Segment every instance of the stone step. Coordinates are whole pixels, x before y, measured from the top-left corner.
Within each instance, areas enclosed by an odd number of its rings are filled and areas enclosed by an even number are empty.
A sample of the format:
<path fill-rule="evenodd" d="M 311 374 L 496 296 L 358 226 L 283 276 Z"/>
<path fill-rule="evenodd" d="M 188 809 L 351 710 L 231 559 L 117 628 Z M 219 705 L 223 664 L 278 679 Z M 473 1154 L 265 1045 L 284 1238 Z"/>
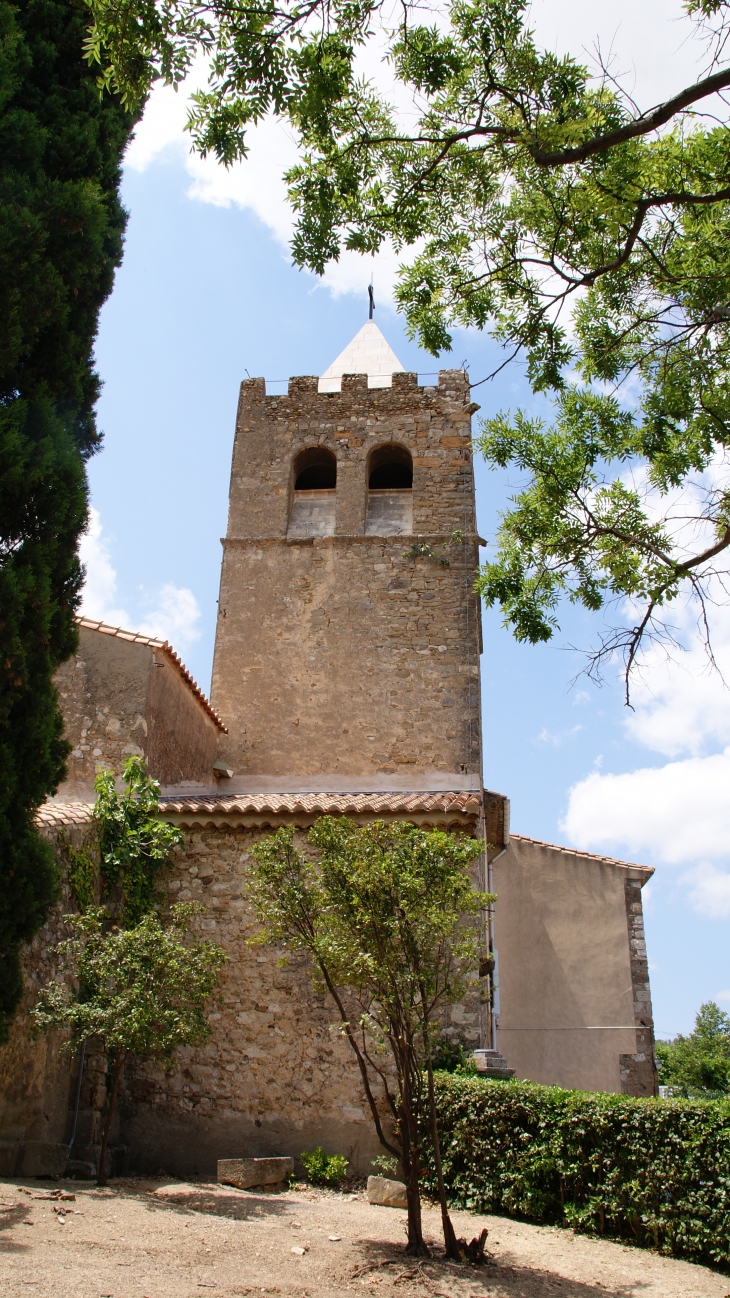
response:
<path fill-rule="evenodd" d="M 491 1049 L 478 1049 L 473 1051 L 473 1055 L 478 1073 L 483 1076 L 499 1080 L 506 1080 L 515 1076 L 515 1070 L 511 1068 L 499 1051 Z"/>

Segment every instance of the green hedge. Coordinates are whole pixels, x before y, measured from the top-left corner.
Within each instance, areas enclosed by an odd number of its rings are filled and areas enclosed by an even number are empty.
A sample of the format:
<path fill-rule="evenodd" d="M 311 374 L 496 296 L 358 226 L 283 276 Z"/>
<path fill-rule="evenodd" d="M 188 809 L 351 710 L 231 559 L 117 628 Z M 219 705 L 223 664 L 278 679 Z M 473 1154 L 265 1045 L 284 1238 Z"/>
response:
<path fill-rule="evenodd" d="M 528 1083 L 497 1082 L 437 1073 L 437 1101 L 444 1171 L 452 1205 L 479 1211 L 498 1213 L 538 1222 L 568 1225 L 585 1232 L 622 1238 L 660 1251 L 728 1269 L 730 1262 L 730 1101 L 654 1100 L 567 1090 Z M 435 1180 L 430 1172 L 426 1179 L 426 1189 L 435 1194 Z"/>

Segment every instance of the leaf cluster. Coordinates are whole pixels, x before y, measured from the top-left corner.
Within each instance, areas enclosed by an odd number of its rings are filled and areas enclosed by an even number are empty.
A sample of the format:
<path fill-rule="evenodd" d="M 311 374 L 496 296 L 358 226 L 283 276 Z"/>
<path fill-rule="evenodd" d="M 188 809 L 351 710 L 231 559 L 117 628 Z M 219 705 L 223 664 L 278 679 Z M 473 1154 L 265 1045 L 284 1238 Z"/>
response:
<path fill-rule="evenodd" d="M 173 906 L 169 924 L 164 925 L 154 910 L 144 915 L 134 927 L 106 931 L 104 908 L 91 907 L 83 914 L 64 917 L 74 934 L 56 947 L 60 970 L 71 977 L 75 992 L 65 982 L 55 981 L 44 987 L 30 1016 L 38 1029 L 69 1027 L 76 1038 L 100 1037 L 108 1053 L 143 1057 L 172 1055 L 178 1046 L 202 1043 L 209 1032 L 204 1010 L 227 958 L 221 947 L 211 941 L 185 942 L 186 935 L 201 907 L 189 903 Z"/>
<path fill-rule="evenodd" d="M 720 1010 L 713 1001 L 702 1005 L 696 1017 L 694 1031 L 687 1036 L 679 1035 L 669 1042 L 656 1042 L 656 1054 L 660 1063 L 659 1078 L 660 1084 L 669 1086 L 674 1095 L 696 1098 L 707 1098 L 730 1094 L 730 1015 Z"/>
<path fill-rule="evenodd" d="M 428 1027 L 437 1006 L 461 1000 L 478 959 L 480 940 L 479 921 L 489 896 L 473 888 L 466 866 L 481 851 L 481 843 L 438 831 L 425 832 L 409 825 L 380 822 L 361 828 L 344 818 L 321 817 L 309 832 L 309 842 L 317 853 L 317 861 L 296 850 L 293 830 L 285 827 L 253 848 L 258 865 L 250 880 L 250 894 L 262 927 L 260 939 L 309 953 L 335 985 L 348 988 L 361 998 L 371 1032 L 386 1037 L 404 1022 L 414 1034 Z"/>
<path fill-rule="evenodd" d="M 610 1094 L 590 1094 L 523 1082 L 506 1083 L 437 1074 L 436 1099 L 445 1177 L 451 1202 L 462 1208 L 571 1227 L 582 1232 L 622 1239 L 668 1254 L 727 1269 L 730 1265 L 730 1102 L 639 1099 Z M 432 1165 L 427 1179 L 433 1193 L 436 1179 Z"/>
<path fill-rule="evenodd" d="M 314 1185 L 322 1185 L 335 1188 L 345 1179 L 348 1160 L 344 1155 L 328 1155 L 322 1146 L 317 1146 L 313 1152 L 302 1151 L 300 1159 L 306 1170 L 308 1180 Z"/>
<path fill-rule="evenodd" d="M 429 1255 L 421 1230 L 419 1182 L 422 1159 L 422 1125 L 428 1124 L 438 1161 L 431 1060 L 440 1016 L 448 1005 L 463 998 L 478 969 L 484 910 L 493 897 L 473 889 L 467 866 L 481 852 L 481 842 L 437 831 L 423 831 L 409 824 L 378 822 L 360 827 L 345 818 L 322 817 L 307 835 L 317 859 L 297 850 L 293 828 L 283 828 L 257 845 L 249 890 L 261 927 L 259 940 L 308 954 L 340 1017 L 340 1028 L 356 1057 L 365 1094 L 380 1144 L 402 1167 L 408 1195 L 408 1251 L 417 1256 Z M 461 1256 L 441 1183 L 439 1187 L 446 1254 L 458 1260 Z"/>
<path fill-rule="evenodd" d="M 107 894 L 118 887 L 121 900 L 120 920 L 125 927 L 132 927 L 152 908 L 156 878 L 162 868 L 170 862 L 175 850 L 183 841 L 183 832 L 159 818 L 159 783 L 149 778 L 144 760 L 136 755 L 126 758 L 123 770 L 124 789 L 118 793 L 114 775 L 109 771 L 99 772 L 95 782 L 97 797 L 94 809 L 94 818 L 98 828 L 99 854 L 102 879 Z"/>

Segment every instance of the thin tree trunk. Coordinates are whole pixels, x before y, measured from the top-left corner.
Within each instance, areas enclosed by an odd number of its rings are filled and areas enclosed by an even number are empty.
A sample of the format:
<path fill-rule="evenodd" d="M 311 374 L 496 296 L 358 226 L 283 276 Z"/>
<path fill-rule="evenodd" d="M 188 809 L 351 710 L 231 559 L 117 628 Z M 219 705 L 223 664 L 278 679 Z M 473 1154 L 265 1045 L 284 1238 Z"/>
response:
<path fill-rule="evenodd" d="M 126 1057 L 126 1051 L 120 1049 L 115 1058 L 112 1073 L 112 1080 L 107 1105 L 107 1109 L 102 1130 L 97 1181 L 97 1185 L 102 1187 L 108 1185 L 107 1172 L 107 1155 L 108 1141 L 115 1105 L 119 1081 Z"/>
<path fill-rule="evenodd" d="M 366 1096 L 379 1140 L 382 1146 L 392 1155 L 397 1158 L 402 1158 L 402 1152 L 385 1137 L 375 1099 L 372 1093 L 366 1062 L 360 1050 L 345 1013 L 345 1008 L 330 977 L 327 967 L 320 961 L 316 961 L 323 976 L 327 987 L 340 1013 L 346 1036 L 357 1060 Z"/>
<path fill-rule="evenodd" d="M 409 1063 L 406 1059 L 403 1064 L 401 1088 L 401 1142 L 408 1157 L 408 1162 L 404 1168 L 407 1178 L 406 1182 L 408 1219 L 408 1241 L 406 1251 L 411 1256 L 426 1257 L 430 1256 L 430 1251 L 423 1237 L 420 1192 L 420 1170 L 418 1152 L 418 1133 L 413 1111 L 413 1101 Z"/>
<path fill-rule="evenodd" d="M 458 1261 L 462 1260 L 455 1231 L 449 1215 L 444 1183 L 436 1114 L 433 1075 L 432 1060 L 428 1050 L 427 1058 L 428 1098 L 432 1135 L 438 1194 L 441 1209 L 442 1223 L 446 1256 Z"/>

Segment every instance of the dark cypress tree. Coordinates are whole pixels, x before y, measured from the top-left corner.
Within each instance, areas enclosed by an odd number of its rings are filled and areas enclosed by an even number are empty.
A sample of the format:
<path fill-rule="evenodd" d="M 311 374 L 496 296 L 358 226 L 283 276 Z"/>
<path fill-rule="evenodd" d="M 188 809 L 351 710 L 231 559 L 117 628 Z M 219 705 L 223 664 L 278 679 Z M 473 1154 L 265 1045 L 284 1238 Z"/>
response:
<path fill-rule="evenodd" d="M 36 809 L 62 780 L 67 749 L 52 673 L 76 648 L 75 616 L 82 577 L 76 546 L 87 519 L 86 460 L 100 443 L 93 411 L 100 387 L 91 356 L 100 307 L 111 290 L 115 267 L 120 263 L 126 215 L 119 200 L 120 163 L 134 120 L 112 96 L 99 97 L 94 73 L 83 60 L 83 42 L 89 12 L 81 0 L 0 0 L 0 1042 L 21 996 L 20 945 L 36 932 L 58 892 L 52 854 L 33 826 Z"/>

